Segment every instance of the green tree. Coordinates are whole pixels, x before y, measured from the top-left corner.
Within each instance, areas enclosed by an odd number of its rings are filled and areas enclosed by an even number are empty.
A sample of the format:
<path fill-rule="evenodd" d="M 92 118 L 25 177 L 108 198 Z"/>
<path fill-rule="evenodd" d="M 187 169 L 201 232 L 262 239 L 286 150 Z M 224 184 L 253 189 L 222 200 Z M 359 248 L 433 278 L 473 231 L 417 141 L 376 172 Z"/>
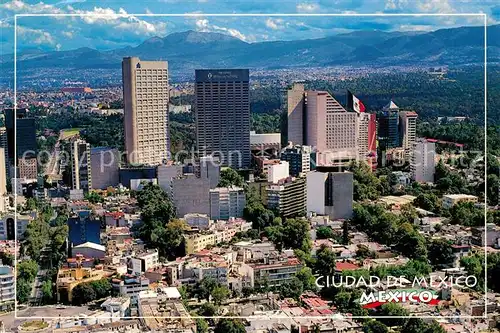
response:
<path fill-rule="evenodd" d="M 198 312 L 200 316 L 207 317 L 212 317 L 216 315 L 217 313 L 217 307 L 213 304 L 208 302 L 204 302 L 200 307 Z"/>
<path fill-rule="evenodd" d="M 96 295 L 96 299 L 101 299 L 110 295 L 112 290 L 112 286 L 108 279 L 101 279 L 94 281 L 90 282 L 90 285 L 93 289 Z"/>
<path fill-rule="evenodd" d="M 73 288 L 72 295 L 72 303 L 79 306 L 83 304 L 85 304 L 95 300 L 97 296 L 95 291 L 89 283 L 81 283 L 77 285 L 77 286 Z"/>
<path fill-rule="evenodd" d="M 396 303 L 386 303 L 381 306 L 380 312 L 380 316 L 393 317 L 400 317 L 409 316 L 409 312 L 400 305 Z M 381 318 L 380 321 L 386 325 L 391 327 L 394 326 L 401 326 L 406 325 L 407 319 L 397 318 Z"/>
<path fill-rule="evenodd" d="M 224 301 L 228 299 L 230 292 L 228 288 L 224 286 L 216 286 L 216 287 L 212 289 L 211 294 L 213 302 L 217 305 L 221 305 Z"/>
<path fill-rule="evenodd" d="M 321 226 L 316 229 L 316 237 L 319 239 L 327 239 L 334 238 L 334 235 L 335 237 L 333 230 L 329 227 L 325 226 Z"/>
<path fill-rule="evenodd" d="M 104 198 L 98 193 L 95 191 L 90 191 L 85 195 L 85 199 L 89 201 L 90 203 L 95 204 L 104 202 Z"/>
<path fill-rule="evenodd" d="M 303 288 L 305 290 L 316 291 L 317 289 L 316 282 L 316 278 L 313 274 L 311 268 L 307 267 L 302 267 L 296 274 L 295 276 L 298 280 L 302 282 Z"/>
<path fill-rule="evenodd" d="M 336 270 L 336 255 L 331 249 L 324 245 L 322 245 L 317 251 L 316 258 L 317 256 L 315 267 L 315 271 L 321 276 L 325 279 L 329 276 L 331 278 L 334 274 Z"/>
<path fill-rule="evenodd" d="M 207 333 L 209 328 L 208 322 L 205 319 L 201 318 L 197 318 L 196 321 L 196 332 L 199 333 Z"/>
<path fill-rule="evenodd" d="M 280 286 L 279 291 L 280 289 L 280 296 L 283 298 L 292 298 L 296 300 L 298 300 L 302 294 L 304 290 L 302 281 L 300 280 L 296 277 L 295 277 L 291 279 L 291 280 L 283 282 Z"/>
<path fill-rule="evenodd" d="M 19 279 L 17 280 L 16 289 L 16 297 L 18 302 L 21 303 L 26 303 L 28 300 L 30 296 L 32 288 L 31 287 L 31 283 L 30 283 L 24 279 Z"/>
<path fill-rule="evenodd" d="M 230 187 L 232 186 L 243 187 L 244 183 L 244 180 L 242 176 L 237 173 L 238 172 L 231 168 L 226 168 L 220 171 L 220 178 L 219 182 L 218 187 Z"/>
<path fill-rule="evenodd" d="M 246 333 L 245 327 L 242 322 L 238 319 L 222 318 L 217 323 L 214 330 L 214 333 Z"/>
<path fill-rule="evenodd" d="M 430 241 L 428 248 L 429 249 L 428 258 L 431 264 L 435 267 L 440 268 L 444 267 L 444 268 L 448 267 L 453 264 L 455 257 L 453 252 L 452 245 L 449 241 L 442 239 L 435 239 Z"/>
<path fill-rule="evenodd" d="M 363 332 L 366 333 L 388 333 L 389 331 L 388 327 L 379 321 L 375 320 L 370 320 L 366 322 L 365 322 L 363 326 Z"/>
<path fill-rule="evenodd" d="M 42 282 L 42 301 L 44 304 L 48 304 L 52 302 L 54 298 L 53 291 L 53 289 L 52 282 L 49 280 Z"/>

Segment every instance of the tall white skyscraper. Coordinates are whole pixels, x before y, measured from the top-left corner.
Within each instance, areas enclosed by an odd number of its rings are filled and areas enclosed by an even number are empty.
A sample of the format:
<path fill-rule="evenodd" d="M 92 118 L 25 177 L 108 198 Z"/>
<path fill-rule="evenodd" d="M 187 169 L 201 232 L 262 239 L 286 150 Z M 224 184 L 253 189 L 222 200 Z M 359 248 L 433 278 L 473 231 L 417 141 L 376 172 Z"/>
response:
<path fill-rule="evenodd" d="M 416 112 L 412 111 L 399 111 L 400 123 L 400 130 L 399 132 L 401 137 L 401 141 L 402 147 L 405 151 L 405 158 L 407 161 L 411 161 L 411 157 L 413 146 L 416 141 L 416 136 L 417 118 L 418 116 Z"/>
<path fill-rule="evenodd" d="M 129 164 L 159 165 L 165 160 L 169 159 L 170 151 L 168 120 L 169 87 L 168 82 L 168 63 L 164 61 L 142 61 L 136 57 L 123 58 L 122 67 L 124 114 L 125 146 L 127 152 L 127 160 Z"/>
<path fill-rule="evenodd" d="M 413 151 L 412 149 L 410 168 L 413 180 L 417 182 L 434 182 L 435 166 L 435 143 L 429 142 L 423 139 L 421 139 L 416 141 L 413 145 Z"/>

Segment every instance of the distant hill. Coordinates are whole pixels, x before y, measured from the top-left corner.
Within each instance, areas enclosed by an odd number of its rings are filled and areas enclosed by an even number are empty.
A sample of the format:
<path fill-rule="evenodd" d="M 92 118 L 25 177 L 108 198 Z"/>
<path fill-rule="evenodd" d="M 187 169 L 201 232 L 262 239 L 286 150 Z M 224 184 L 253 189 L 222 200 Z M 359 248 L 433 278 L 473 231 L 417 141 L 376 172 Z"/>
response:
<path fill-rule="evenodd" d="M 317 39 L 248 43 L 233 37 L 219 33 L 187 31 L 178 33 L 173 33 L 165 37 L 153 37 L 134 47 L 129 47 L 108 51 L 100 51 L 88 48 L 65 51 L 44 52 L 39 50 L 31 50 L 18 54 L 18 67 L 19 71 L 55 67 L 73 69 L 81 69 L 88 68 L 119 69 L 123 56 L 137 56 L 144 60 L 168 60 L 171 71 L 188 72 L 195 68 L 210 67 L 280 68 L 289 67 L 351 65 L 374 65 L 378 66 L 393 65 L 446 65 L 450 66 L 484 62 L 484 27 L 459 27 L 461 28 L 442 29 L 431 32 L 402 32 L 358 31 Z M 490 62 L 498 62 L 500 58 L 500 25 L 488 26 L 488 56 Z M 13 55 L 0 56 L 0 64 L 2 68 L 12 68 Z"/>

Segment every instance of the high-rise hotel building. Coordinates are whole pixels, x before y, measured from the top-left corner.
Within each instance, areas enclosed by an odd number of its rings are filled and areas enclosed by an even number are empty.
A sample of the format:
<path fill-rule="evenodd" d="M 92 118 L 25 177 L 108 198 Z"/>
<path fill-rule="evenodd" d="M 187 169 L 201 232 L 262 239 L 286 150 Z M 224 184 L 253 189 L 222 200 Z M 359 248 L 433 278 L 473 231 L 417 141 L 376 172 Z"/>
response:
<path fill-rule="evenodd" d="M 302 84 L 295 84 L 288 92 L 288 139 L 294 144 L 310 145 L 316 153 L 318 165 L 332 165 L 337 164 L 342 165 L 351 160 L 357 159 L 359 153 L 358 144 L 358 114 L 355 112 L 349 112 L 336 100 L 327 91 L 305 91 Z"/>
<path fill-rule="evenodd" d="M 209 69 L 209 70 L 195 70 L 196 82 L 195 86 L 196 108 L 196 124 L 197 146 L 200 155 L 211 155 L 219 158 L 221 165 L 236 168 L 248 168 L 251 162 L 250 145 L 250 113 L 249 90 L 249 69 Z"/>
<path fill-rule="evenodd" d="M 164 61 L 142 61 L 136 57 L 125 57 L 122 62 L 123 95 L 124 105 L 124 116 L 125 146 L 127 153 L 127 159 L 129 164 L 157 165 L 169 158 L 170 152 L 168 121 L 169 87 L 168 82 L 168 63 Z"/>

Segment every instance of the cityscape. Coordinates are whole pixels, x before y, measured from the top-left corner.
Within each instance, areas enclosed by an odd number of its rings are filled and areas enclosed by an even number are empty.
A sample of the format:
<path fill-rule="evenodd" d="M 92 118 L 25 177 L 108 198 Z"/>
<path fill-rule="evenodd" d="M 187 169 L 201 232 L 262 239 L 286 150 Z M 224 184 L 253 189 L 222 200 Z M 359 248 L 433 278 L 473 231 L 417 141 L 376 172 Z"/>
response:
<path fill-rule="evenodd" d="M 348 63 L 360 50 L 350 49 L 337 64 L 301 52 L 303 57 L 271 47 L 265 42 L 249 42 L 221 28 L 216 32 L 197 31 L 175 32 L 163 38 L 152 37 L 136 47 L 82 53 L 81 66 L 68 67 L 76 50 L 23 51 L 16 94 L 10 83 L 10 68 L 2 75 L 0 97 L 0 319 L 2 332 L 50 332 L 293 333 L 382 332 L 425 333 L 464 332 L 500 332 L 500 125 L 498 121 L 498 62 L 492 61 L 488 113 L 485 117 L 483 61 L 474 52 L 449 55 L 434 63 L 429 56 L 419 62 L 398 54 L 366 55 L 366 63 Z M 469 26 L 423 32 L 372 32 L 380 44 L 415 42 L 414 37 L 430 34 L 434 44 L 475 29 Z M 279 40 L 282 50 L 290 46 L 322 51 L 323 39 Z M 367 38 L 361 29 L 352 35 L 334 35 L 335 41 Z M 160 54 L 175 41 L 179 46 L 170 59 Z M 187 40 L 201 48 L 193 54 L 181 47 Z M 238 52 L 223 43 L 232 43 L 243 50 Z M 51 59 L 59 59 L 61 66 L 51 65 Z"/>

